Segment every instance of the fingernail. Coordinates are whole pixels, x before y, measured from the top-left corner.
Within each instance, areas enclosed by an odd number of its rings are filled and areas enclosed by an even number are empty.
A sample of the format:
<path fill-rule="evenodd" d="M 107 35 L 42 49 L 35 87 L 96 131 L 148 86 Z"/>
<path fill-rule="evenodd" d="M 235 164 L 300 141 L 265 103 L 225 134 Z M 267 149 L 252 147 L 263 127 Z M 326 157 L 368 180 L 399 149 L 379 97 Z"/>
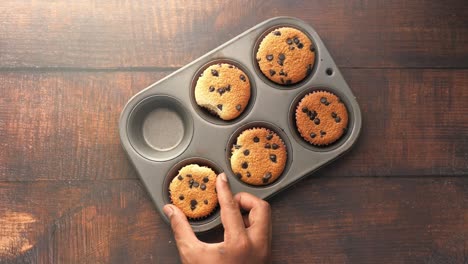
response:
<path fill-rule="evenodd" d="M 172 207 L 169 205 L 165 205 L 163 208 L 163 210 L 167 217 L 171 217 L 173 213 L 174 212 Z"/>
<path fill-rule="evenodd" d="M 219 176 L 221 179 L 222 180 L 225 182 L 227 182 L 227 178 L 225 174 L 226 173 L 221 173 Z"/>

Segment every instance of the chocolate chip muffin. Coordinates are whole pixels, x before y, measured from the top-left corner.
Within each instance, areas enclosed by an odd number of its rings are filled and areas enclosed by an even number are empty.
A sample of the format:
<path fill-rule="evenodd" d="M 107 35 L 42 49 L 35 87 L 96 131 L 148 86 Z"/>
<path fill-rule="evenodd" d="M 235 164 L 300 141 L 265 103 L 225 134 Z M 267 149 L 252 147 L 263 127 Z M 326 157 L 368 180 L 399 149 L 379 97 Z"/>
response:
<path fill-rule="evenodd" d="M 265 128 L 252 128 L 244 131 L 239 135 L 235 144 L 232 149 L 231 166 L 233 172 L 243 182 L 253 185 L 265 185 L 274 182 L 282 173 L 286 165 L 287 157 L 287 151 L 286 146 L 281 138 L 275 133 Z"/>
<path fill-rule="evenodd" d="M 282 27 L 274 30 L 264 37 L 259 46 L 256 57 L 260 70 L 267 78 L 276 83 L 283 85 L 289 85 L 297 83 L 301 81 L 309 75 L 313 70 L 315 59 L 315 48 L 310 38 L 301 31 L 297 29 L 289 27 Z"/>
<path fill-rule="evenodd" d="M 195 100 L 198 105 L 207 109 L 212 113 L 219 116 L 222 120 L 231 120 L 236 118 L 244 111 L 250 100 L 251 90 L 250 81 L 246 73 L 231 64 L 223 63 L 212 65 L 205 69 L 197 81 L 195 88 Z"/>
<path fill-rule="evenodd" d="M 296 116 L 296 125 L 300 134 L 305 140 L 314 145 L 321 146 L 328 145 L 334 142 L 343 136 L 347 130 L 348 120 L 348 115 L 346 107 L 336 95 L 332 93 L 324 91 L 317 91 L 308 94 L 300 101 L 296 109 L 295 118 Z"/>
<path fill-rule="evenodd" d="M 215 188 L 216 179 L 217 175 L 210 167 L 203 167 L 196 164 L 190 164 L 180 169 L 177 176 L 172 180 L 169 186 L 170 196 L 172 203 L 183 211 L 186 216 L 193 219 L 199 219 L 204 218 L 210 215 L 218 205 L 217 195 Z"/>

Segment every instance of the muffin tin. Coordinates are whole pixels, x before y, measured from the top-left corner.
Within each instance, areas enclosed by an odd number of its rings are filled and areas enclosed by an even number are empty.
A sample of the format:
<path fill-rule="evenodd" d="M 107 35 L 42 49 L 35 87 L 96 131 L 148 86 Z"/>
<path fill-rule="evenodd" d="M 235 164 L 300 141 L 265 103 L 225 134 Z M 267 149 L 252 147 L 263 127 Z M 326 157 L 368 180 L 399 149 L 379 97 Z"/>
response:
<path fill-rule="evenodd" d="M 165 204 L 170 203 L 168 187 L 171 180 L 184 165 L 195 163 L 211 167 L 216 173 L 225 172 L 229 179 L 232 193 L 249 192 L 263 199 L 267 199 L 335 159 L 351 148 L 357 139 L 360 132 L 362 120 L 359 107 L 353 94 L 315 30 L 304 22 L 295 18 L 287 17 L 276 17 L 268 20 L 257 25 L 133 96 L 122 111 L 119 126 L 120 138 L 123 146 L 163 219 L 169 222 L 162 209 Z M 315 66 L 311 74 L 304 80 L 297 84 L 289 86 L 281 86 L 270 81 L 259 71 L 255 56 L 259 43 L 266 34 L 279 27 L 284 26 L 294 27 L 301 30 L 313 40 L 316 50 Z M 265 127 L 277 133 L 287 145 L 288 158 L 285 170 L 275 182 L 264 186 L 254 186 L 246 184 L 236 178 L 231 169 L 230 160 L 231 149 L 237 137 L 242 131 L 254 127 Z M 251 82 L 251 98 L 248 106 L 238 118 L 230 121 L 224 121 L 199 107 L 195 102 L 193 94 L 195 84 L 200 73 L 209 65 L 221 62 L 230 63 L 242 69 L 248 76 Z M 295 126 L 295 109 L 300 99 L 306 94 L 316 90 L 325 90 L 336 94 L 345 104 L 348 110 L 349 119 L 348 130 L 344 136 L 333 144 L 323 147 L 312 146 L 301 137 Z M 189 220 L 194 232 L 204 232 L 219 226 L 221 222 L 218 208 L 207 218 L 200 220 Z"/>

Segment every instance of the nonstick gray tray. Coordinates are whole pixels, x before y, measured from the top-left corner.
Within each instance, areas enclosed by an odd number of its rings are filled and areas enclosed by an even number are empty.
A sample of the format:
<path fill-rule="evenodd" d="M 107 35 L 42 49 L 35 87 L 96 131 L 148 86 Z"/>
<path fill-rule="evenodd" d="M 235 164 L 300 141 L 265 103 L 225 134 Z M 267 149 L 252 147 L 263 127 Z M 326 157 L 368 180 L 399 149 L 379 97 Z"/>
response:
<path fill-rule="evenodd" d="M 262 22 L 161 80 L 151 85 L 131 98 L 121 113 L 119 128 L 121 141 L 123 146 L 163 219 L 169 223 L 162 210 L 163 206 L 170 202 L 168 186 L 171 180 L 184 165 L 192 163 L 209 166 L 219 173 L 224 171 L 229 179 L 233 193 L 248 192 L 266 200 L 335 159 L 351 148 L 357 139 L 360 132 L 362 122 L 360 109 L 354 96 L 319 36 L 313 28 L 301 20 L 290 17 L 277 17 Z M 255 55 L 258 44 L 265 34 L 280 26 L 290 26 L 300 29 L 312 39 L 316 49 L 315 65 L 312 73 L 303 82 L 290 86 L 279 86 L 265 78 L 258 68 Z M 253 127 L 266 127 L 278 133 L 286 144 L 288 153 L 286 168 L 278 180 L 268 185 L 259 187 L 242 183 L 232 172 L 229 159 L 232 146 L 237 136 L 244 130 Z M 241 116 L 231 121 L 223 121 L 200 108 L 195 102 L 193 94 L 194 84 L 203 69 L 212 63 L 228 62 L 242 69 L 248 76 L 251 82 L 251 98 L 249 104 Z M 340 140 L 326 147 L 314 147 L 301 138 L 295 126 L 294 118 L 295 108 L 300 99 L 308 93 L 316 90 L 325 90 L 337 94 L 347 107 L 349 117 L 348 130 Z M 189 220 L 194 232 L 203 232 L 218 227 L 221 223 L 219 209 L 204 220 Z"/>

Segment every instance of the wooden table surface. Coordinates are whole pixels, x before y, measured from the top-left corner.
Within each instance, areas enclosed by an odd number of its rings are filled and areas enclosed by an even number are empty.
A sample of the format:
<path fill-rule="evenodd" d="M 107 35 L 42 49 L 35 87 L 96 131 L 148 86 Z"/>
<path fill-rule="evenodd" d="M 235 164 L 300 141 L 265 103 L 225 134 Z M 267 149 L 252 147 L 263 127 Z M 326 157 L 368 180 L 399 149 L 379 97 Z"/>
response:
<path fill-rule="evenodd" d="M 322 38 L 360 103 L 363 117 L 362 133 L 355 147 L 344 156 L 271 200 L 273 219 L 273 263 L 468 263 L 468 6 L 466 1 L 407 0 L 255 1 L 114 1 L 1 0 L 0 8 L 0 263 L 179 263 L 177 250 L 170 230 L 157 213 L 120 144 L 117 127 L 119 115 L 124 105 L 132 95 L 258 23 L 272 17 L 284 15 L 298 17 L 313 26 Z M 223 235 L 217 231 L 204 236 L 204 240 L 215 241 Z"/>

